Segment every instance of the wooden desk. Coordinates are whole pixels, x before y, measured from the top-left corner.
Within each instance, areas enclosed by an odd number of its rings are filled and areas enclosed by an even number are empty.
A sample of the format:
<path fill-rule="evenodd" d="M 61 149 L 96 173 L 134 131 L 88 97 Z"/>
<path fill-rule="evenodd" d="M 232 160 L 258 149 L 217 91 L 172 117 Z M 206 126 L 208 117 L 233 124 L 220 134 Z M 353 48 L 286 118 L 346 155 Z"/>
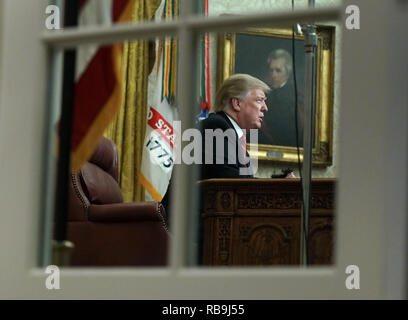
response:
<path fill-rule="evenodd" d="M 203 265 L 296 265 L 300 263 L 301 194 L 300 179 L 210 179 L 199 182 L 203 192 L 204 202 L 202 215 L 204 223 L 203 260 Z M 335 179 L 312 179 L 312 198 L 310 224 L 310 238 L 309 247 L 311 264 L 318 265 L 327 265 L 333 263 L 333 231 L 335 184 Z"/>

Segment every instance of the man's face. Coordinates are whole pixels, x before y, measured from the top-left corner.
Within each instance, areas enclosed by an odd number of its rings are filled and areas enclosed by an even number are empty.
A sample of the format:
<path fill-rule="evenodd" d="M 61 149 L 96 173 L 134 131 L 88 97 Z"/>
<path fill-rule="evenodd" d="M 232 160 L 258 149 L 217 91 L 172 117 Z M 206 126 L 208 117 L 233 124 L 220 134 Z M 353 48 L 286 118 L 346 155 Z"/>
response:
<path fill-rule="evenodd" d="M 243 129 L 257 129 L 261 128 L 263 122 L 264 114 L 268 109 L 265 103 L 266 97 L 264 91 L 261 89 L 253 89 L 245 99 L 239 101 L 240 110 L 237 116 L 239 126 Z"/>
<path fill-rule="evenodd" d="M 272 82 L 271 81 L 271 86 L 273 89 L 280 88 L 288 79 L 288 75 L 285 66 L 285 59 L 283 58 L 277 58 L 279 59 L 275 59 L 271 60 L 271 62 L 269 66 L 271 78 Z"/>

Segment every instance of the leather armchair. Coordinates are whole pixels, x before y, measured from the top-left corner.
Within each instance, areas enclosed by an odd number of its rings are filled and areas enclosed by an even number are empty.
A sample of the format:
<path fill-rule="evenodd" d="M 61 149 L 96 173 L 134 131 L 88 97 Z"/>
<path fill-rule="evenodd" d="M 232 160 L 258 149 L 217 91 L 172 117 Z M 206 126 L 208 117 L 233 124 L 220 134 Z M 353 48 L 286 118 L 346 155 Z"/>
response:
<path fill-rule="evenodd" d="M 79 172 L 71 175 L 68 217 L 68 240 L 74 243 L 75 247 L 72 255 L 71 266 L 140 266 L 167 265 L 167 249 L 169 235 L 165 221 L 165 211 L 162 205 L 156 202 L 124 203 L 121 191 L 118 182 L 118 154 L 115 144 L 104 136 L 100 141 L 89 161 L 85 163 Z"/>

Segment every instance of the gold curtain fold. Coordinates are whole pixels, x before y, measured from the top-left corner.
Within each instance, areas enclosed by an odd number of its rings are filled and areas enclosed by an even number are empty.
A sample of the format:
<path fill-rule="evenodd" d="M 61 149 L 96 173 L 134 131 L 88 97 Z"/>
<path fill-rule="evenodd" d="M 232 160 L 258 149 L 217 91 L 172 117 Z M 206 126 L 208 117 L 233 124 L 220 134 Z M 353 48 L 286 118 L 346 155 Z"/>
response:
<path fill-rule="evenodd" d="M 148 76 L 152 68 L 154 60 L 154 42 L 143 41 L 125 42 L 123 48 L 123 70 L 122 74 L 123 80 L 122 104 L 116 117 L 105 131 L 104 135 L 115 142 L 117 146 L 119 155 L 119 182 L 125 202 L 135 202 L 144 201 L 144 190 L 142 186 L 139 182 L 139 176 L 146 125 L 147 99 L 147 92 Z M 151 19 L 160 4 L 160 0 L 138 0 L 135 4 L 134 12 L 132 16 L 132 21 L 143 21 Z"/>

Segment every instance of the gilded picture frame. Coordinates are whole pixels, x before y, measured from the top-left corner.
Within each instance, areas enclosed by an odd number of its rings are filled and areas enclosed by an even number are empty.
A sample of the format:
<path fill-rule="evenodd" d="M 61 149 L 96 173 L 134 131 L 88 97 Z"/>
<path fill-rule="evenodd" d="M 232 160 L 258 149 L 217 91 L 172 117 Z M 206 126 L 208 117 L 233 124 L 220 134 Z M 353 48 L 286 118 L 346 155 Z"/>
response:
<path fill-rule="evenodd" d="M 268 83 L 269 66 L 268 62 L 268 53 L 275 49 L 283 48 L 292 54 L 292 29 L 251 28 L 244 32 L 220 34 L 218 38 L 218 70 L 217 89 L 226 78 L 235 73 L 248 73 Z M 329 26 L 317 26 L 318 42 L 315 69 L 316 78 L 315 93 L 316 102 L 314 139 L 312 152 L 313 158 L 313 166 L 330 166 L 332 162 L 333 136 L 333 111 L 334 79 L 334 61 L 335 27 Z M 263 160 L 286 164 L 292 164 L 297 163 L 298 159 L 296 144 L 283 142 L 269 144 L 267 139 L 262 140 L 261 134 L 255 153 L 249 142 L 248 149 L 251 156 L 257 156 L 259 160 Z M 304 58 L 305 53 L 303 35 L 295 35 L 295 65 L 298 93 L 298 97 L 303 96 L 305 67 Z M 268 111 L 272 116 L 276 108 L 268 104 L 275 103 L 267 100 Z M 301 146 L 300 157 L 302 162 L 303 149 Z M 299 137 L 300 145 L 303 145 L 303 141 Z"/>

